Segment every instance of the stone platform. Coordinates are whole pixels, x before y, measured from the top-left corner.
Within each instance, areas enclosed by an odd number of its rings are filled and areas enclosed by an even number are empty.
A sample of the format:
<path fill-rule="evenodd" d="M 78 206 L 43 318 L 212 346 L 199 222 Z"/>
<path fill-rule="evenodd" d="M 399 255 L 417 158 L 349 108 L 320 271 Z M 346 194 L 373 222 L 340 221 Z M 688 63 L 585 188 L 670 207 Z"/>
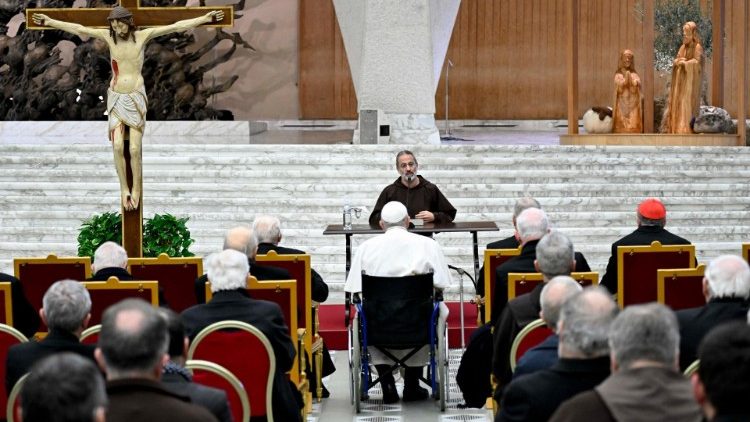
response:
<path fill-rule="evenodd" d="M 631 145 L 654 146 L 742 146 L 738 135 L 718 134 L 702 134 L 686 135 L 664 134 L 578 134 L 574 135 L 560 135 L 560 145 Z"/>

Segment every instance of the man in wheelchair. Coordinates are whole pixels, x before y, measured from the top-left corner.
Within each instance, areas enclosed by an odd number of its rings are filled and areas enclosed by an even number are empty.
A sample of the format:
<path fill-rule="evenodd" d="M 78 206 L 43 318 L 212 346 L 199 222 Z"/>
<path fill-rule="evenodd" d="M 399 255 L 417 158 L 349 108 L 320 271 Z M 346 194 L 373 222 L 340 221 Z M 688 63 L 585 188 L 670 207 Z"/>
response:
<path fill-rule="evenodd" d="M 445 321 L 448 313 L 447 307 L 440 301 L 440 291 L 450 286 L 451 281 L 446 261 L 440 245 L 434 239 L 408 232 L 409 220 L 406 207 L 399 202 L 391 201 L 383 207 L 379 224 L 386 232 L 362 243 L 356 251 L 345 286 L 345 291 L 356 295 L 354 301 L 360 312 L 353 322 L 355 342 L 362 341 L 362 377 L 355 373 L 355 386 L 364 383 L 366 388 L 355 388 L 354 395 L 366 397 L 368 388 L 378 383 L 382 386 L 384 404 L 393 403 L 399 400 L 392 371 L 401 367 L 405 368 L 403 397 L 404 401 L 425 400 L 428 396 L 428 391 L 420 386 L 420 380 L 428 381 L 422 376 L 424 363 L 431 360 L 431 380 L 435 380 L 436 354 L 435 348 L 424 345 L 436 345 L 435 338 L 444 341 Z M 380 378 L 369 381 L 369 364 L 374 364 Z M 433 390 L 433 396 L 441 398 L 441 408 L 445 397 Z M 353 355 L 361 352 L 353 346 Z M 447 375 L 447 358 L 443 357 L 445 361 Z M 441 354 L 447 353 L 443 347 Z M 359 293 L 362 299 L 359 306 Z M 444 386 L 447 391 L 447 379 Z"/>

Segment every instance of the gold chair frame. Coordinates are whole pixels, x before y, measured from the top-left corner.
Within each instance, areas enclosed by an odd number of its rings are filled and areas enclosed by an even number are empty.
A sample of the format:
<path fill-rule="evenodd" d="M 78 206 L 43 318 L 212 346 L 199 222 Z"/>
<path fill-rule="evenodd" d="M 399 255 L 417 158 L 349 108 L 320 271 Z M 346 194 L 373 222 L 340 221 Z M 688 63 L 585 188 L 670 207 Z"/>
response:
<path fill-rule="evenodd" d="M 518 296 L 516 294 L 516 287 L 519 282 L 530 281 L 534 281 L 539 282 L 543 281 L 543 275 L 540 273 L 508 273 L 508 301 Z M 599 284 L 599 272 L 573 272 L 569 276 L 581 285 L 586 280 L 592 280 L 592 286 Z"/>
<path fill-rule="evenodd" d="M 700 360 L 695 360 L 683 371 L 683 375 L 688 378 L 690 378 L 693 374 L 697 372 L 700 366 Z"/>
<path fill-rule="evenodd" d="M 12 287 L 11 282 L 0 282 L 0 289 L 4 294 L 5 318 L 5 325 L 13 326 L 12 297 Z"/>
<path fill-rule="evenodd" d="M 107 281 L 82 281 L 81 284 L 88 290 L 137 290 L 140 292 L 147 290 L 151 290 L 151 302 L 152 306 L 157 307 L 159 306 L 158 295 L 158 281 L 152 280 L 145 281 L 137 280 L 132 281 L 128 280 L 121 281 L 115 276 L 109 277 Z"/>
<path fill-rule="evenodd" d="M 532 331 L 537 328 L 546 326 L 546 323 L 541 319 L 536 319 L 530 323 L 525 326 L 518 334 L 515 338 L 512 344 L 510 354 L 510 363 L 511 371 L 514 372 L 517 365 L 517 361 L 515 357 L 522 340 Z"/>
<path fill-rule="evenodd" d="M 213 323 L 206 327 L 198 333 L 189 347 L 187 359 L 192 361 L 196 349 L 202 340 L 213 332 L 228 329 L 235 329 L 245 331 L 257 337 L 265 348 L 269 361 L 269 372 L 266 383 L 266 398 L 265 396 L 267 422 L 273 422 L 272 389 L 274 376 L 276 368 L 276 360 L 272 346 L 266 336 L 257 328 L 250 324 L 239 321 L 230 320 Z"/>
<path fill-rule="evenodd" d="M 520 247 L 513 249 L 486 249 L 484 252 L 484 286 L 485 298 L 477 298 L 478 308 L 485 307 L 485 323 L 489 323 L 491 319 L 492 301 L 492 283 L 494 280 L 495 267 L 491 265 L 492 258 L 502 257 L 503 256 L 514 257 L 520 255 L 522 247 Z M 481 309 L 478 309 L 478 319 L 481 314 Z"/>
<path fill-rule="evenodd" d="M 16 422 L 15 413 L 15 403 L 26 380 L 30 374 L 27 372 L 18 380 L 11 390 L 8 396 L 8 400 L 6 406 L 6 416 L 7 422 Z"/>
<path fill-rule="evenodd" d="M 87 328 L 83 331 L 82 332 L 80 336 L 79 342 L 83 343 L 84 340 L 89 337 L 100 332 L 101 330 L 101 324 L 97 324 Z"/>
<path fill-rule="evenodd" d="M 703 277 L 705 272 L 706 266 L 705 264 L 700 264 L 694 268 L 666 269 L 657 269 L 657 301 L 662 304 L 664 304 L 666 299 L 666 280 L 670 278 L 674 279 L 680 277 L 691 277 L 698 276 Z"/>
<path fill-rule="evenodd" d="M 240 398 L 242 410 L 242 421 L 249 421 L 251 414 L 251 407 L 249 399 L 245 390 L 240 380 L 230 371 L 224 367 L 213 362 L 202 360 L 187 360 L 184 365 L 192 374 L 194 370 L 203 370 L 214 374 L 226 380 L 232 387 Z"/>

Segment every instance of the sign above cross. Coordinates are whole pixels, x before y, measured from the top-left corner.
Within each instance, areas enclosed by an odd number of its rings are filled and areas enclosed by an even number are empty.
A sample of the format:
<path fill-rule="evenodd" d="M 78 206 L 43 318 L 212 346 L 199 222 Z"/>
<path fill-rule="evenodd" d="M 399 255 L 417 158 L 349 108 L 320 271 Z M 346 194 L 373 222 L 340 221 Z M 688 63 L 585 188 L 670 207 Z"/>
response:
<path fill-rule="evenodd" d="M 115 166 L 120 179 L 122 210 L 122 245 L 130 257 L 141 257 L 143 247 L 142 154 L 141 148 L 147 110 L 146 92 L 141 74 L 145 44 L 155 37 L 200 26 L 227 27 L 233 24 L 233 6 L 189 7 L 140 7 L 140 0 L 120 0 L 120 7 L 110 8 L 26 8 L 27 30 L 58 29 L 81 36 L 89 36 L 107 41 L 111 58 L 113 77 L 108 90 L 107 108 L 109 123 L 109 137 L 115 152 Z M 135 33 L 145 34 L 136 38 Z M 118 36 L 121 42 L 117 43 Z"/>
<path fill-rule="evenodd" d="M 224 12 L 224 18 L 220 21 L 211 23 L 202 26 L 217 27 L 231 27 L 233 23 L 233 6 L 170 7 L 142 7 L 139 0 L 120 0 L 120 6 L 127 8 L 132 12 L 135 23 L 139 27 L 150 27 L 167 25 L 181 20 L 199 17 L 212 10 L 220 10 Z M 94 28 L 108 28 L 107 17 L 113 8 L 27 8 L 26 13 L 27 29 L 51 29 L 34 23 L 30 15 L 36 13 L 43 13 L 54 19 L 75 23 Z"/>

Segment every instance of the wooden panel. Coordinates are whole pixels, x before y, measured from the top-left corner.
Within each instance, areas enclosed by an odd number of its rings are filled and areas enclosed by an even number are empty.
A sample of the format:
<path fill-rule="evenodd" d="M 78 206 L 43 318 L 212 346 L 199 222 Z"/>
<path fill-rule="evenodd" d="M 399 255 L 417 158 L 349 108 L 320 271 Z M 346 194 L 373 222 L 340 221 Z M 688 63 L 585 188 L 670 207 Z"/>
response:
<path fill-rule="evenodd" d="M 447 56 L 455 64 L 450 73 L 449 92 L 449 118 L 454 119 L 563 119 L 566 115 L 566 0 L 475 0 L 461 2 Z M 613 77 L 621 50 L 627 48 L 634 50 L 636 70 L 645 81 L 645 54 L 652 54 L 651 48 L 644 48 L 644 20 L 640 0 L 605 1 L 597 0 L 579 0 L 578 116 L 592 105 L 611 105 L 614 99 Z M 335 18 L 332 2 L 301 1 L 300 6 L 300 106 L 302 118 L 356 118 L 356 99 L 340 34 Z M 724 78 L 725 106 L 731 114 L 736 115 L 738 79 L 734 47 L 739 36 L 750 37 L 750 31 L 745 31 L 745 21 L 736 13 L 740 0 L 726 0 L 726 32 Z M 436 94 L 436 118 L 441 119 L 445 113 L 445 74 L 443 70 Z M 665 94 L 665 83 L 669 76 L 656 74 L 653 79 L 656 98 Z M 711 66 L 706 64 L 707 81 L 711 80 Z"/>

